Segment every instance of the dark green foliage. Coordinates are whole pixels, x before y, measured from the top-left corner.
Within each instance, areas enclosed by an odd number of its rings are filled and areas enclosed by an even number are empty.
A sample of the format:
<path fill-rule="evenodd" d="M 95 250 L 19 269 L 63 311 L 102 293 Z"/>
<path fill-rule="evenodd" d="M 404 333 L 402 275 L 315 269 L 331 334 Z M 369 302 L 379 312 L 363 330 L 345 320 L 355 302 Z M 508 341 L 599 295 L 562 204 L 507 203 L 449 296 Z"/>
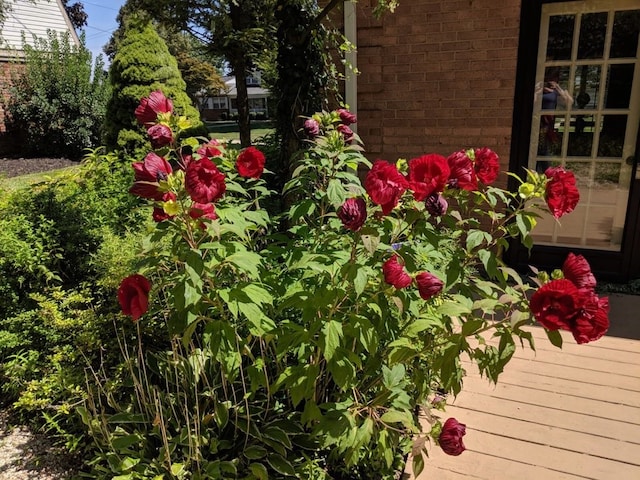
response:
<path fill-rule="evenodd" d="M 61 156 L 74 159 L 82 157 L 86 148 L 93 148 L 98 145 L 107 100 L 109 96 L 109 87 L 103 73 L 104 65 L 100 56 L 93 67 L 91 52 L 84 47 L 84 39 L 79 47 L 73 45 L 68 35 L 59 37 L 51 31 L 46 39 L 37 40 L 34 47 L 24 44 L 26 67 L 14 80 L 8 107 L 10 114 L 9 130 L 17 134 L 22 144 L 22 153 L 29 155 Z"/>
<path fill-rule="evenodd" d="M 150 147 L 144 128 L 137 124 L 134 112 L 141 98 L 158 89 L 162 90 L 165 95 L 172 100 L 176 111 L 190 120 L 194 128 L 190 133 L 199 132 L 202 128 L 198 113 L 185 91 L 186 85 L 182 78 L 175 59 L 170 53 L 165 43 L 148 20 L 137 16 L 126 17 L 123 38 L 116 46 L 116 52 L 110 70 L 110 80 L 112 87 L 112 96 L 108 103 L 104 140 L 109 149 L 121 149 L 129 153 L 145 153 Z"/>

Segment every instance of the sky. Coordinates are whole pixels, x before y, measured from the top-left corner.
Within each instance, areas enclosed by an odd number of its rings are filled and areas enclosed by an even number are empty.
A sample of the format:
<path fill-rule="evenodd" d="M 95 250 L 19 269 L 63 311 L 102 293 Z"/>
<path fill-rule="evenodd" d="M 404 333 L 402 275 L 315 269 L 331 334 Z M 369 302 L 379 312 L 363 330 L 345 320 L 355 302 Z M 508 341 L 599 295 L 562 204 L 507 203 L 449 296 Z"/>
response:
<path fill-rule="evenodd" d="M 86 36 L 86 46 L 93 54 L 94 60 L 98 54 L 102 54 L 102 48 L 108 41 L 112 32 L 118 27 L 116 19 L 119 10 L 126 0 L 79 0 L 84 5 L 84 9 L 88 16 L 87 20 L 88 24 L 84 28 Z M 103 54 L 104 61 L 107 60 Z"/>

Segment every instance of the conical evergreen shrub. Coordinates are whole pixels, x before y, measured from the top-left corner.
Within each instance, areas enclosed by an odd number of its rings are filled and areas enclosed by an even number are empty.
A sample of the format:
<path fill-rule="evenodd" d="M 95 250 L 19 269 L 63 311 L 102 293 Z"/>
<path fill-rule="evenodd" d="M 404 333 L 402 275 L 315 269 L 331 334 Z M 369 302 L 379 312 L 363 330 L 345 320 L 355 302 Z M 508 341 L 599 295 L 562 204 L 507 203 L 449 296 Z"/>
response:
<path fill-rule="evenodd" d="M 150 145 L 144 128 L 138 125 L 133 113 L 141 98 L 148 96 L 151 91 L 159 89 L 172 100 L 177 114 L 186 116 L 194 126 L 187 134 L 192 135 L 201 135 L 207 132 L 200 120 L 198 111 L 192 104 L 186 92 L 186 85 L 178 69 L 177 61 L 170 53 L 165 42 L 158 34 L 149 20 L 133 14 L 124 20 L 124 35 L 119 43 L 109 71 L 112 88 L 112 95 L 107 107 L 107 118 L 105 122 L 104 144 L 111 150 L 119 149 L 131 154 L 149 149 Z"/>

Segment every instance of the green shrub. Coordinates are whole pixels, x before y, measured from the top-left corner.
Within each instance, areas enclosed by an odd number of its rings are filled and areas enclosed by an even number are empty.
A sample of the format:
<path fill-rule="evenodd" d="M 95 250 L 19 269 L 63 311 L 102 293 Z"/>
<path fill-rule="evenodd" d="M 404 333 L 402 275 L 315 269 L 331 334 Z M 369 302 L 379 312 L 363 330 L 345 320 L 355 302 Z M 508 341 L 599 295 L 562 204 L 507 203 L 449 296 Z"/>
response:
<path fill-rule="evenodd" d="M 94 148 L 99 144 L 106 106 L 110 90 L 103 71 L 104 64 L 100 56 L 93 65 L 91 52 L 84 46 L 84 36 L 80 46 L 73 45 L 68 34 L 59 37 L 53 32 L 49 32 L 47 39 L 36 39 L 34 47 L 24 42 L 25 68 L 14 78 L 8 105 L 9 131 L 19 135 L 22 155 L 60 156 L 79 160 L 86 148 Z"/>

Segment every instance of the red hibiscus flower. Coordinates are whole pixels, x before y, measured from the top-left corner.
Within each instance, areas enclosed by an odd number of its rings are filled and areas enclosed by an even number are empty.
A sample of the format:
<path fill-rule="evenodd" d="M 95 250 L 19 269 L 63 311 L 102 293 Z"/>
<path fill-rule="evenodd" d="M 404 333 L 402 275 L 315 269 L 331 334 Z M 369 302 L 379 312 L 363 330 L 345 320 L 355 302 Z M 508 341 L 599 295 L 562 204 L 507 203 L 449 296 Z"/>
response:
<path fill-rule="evenodd" d="M 123 314 L 131 316 L 135 323 L 148 309 L 148 297 L 151 287 L 150 282 L 143 276 L 139 274 L 134 274 L 123 279 L 118 290 L 118 298 L 121 308 Z"/>
<path fill-rule="evenodd" d="M 197 161 L 191 161 L 186 168 L 185 181 L 185 187 L 191 198 L 194 202 L 203 203 L 211 203 L 217 201 L 226 192 L 225 175 L 220 172 L 215 164 L 209 158 L 204 157 Z"/>
<path fill-rule="evenodd" d="M 153 149 L 157 149 L 170 144 L 173 140 L 173 134 L 171 129 L 167 126 L 163 124 L 157 124 L 150 127 L 147 131 Z"/>
<path fill-rule="evenodd" d="M 569 280 L 580 289 L 585 289 L 592 292 L 596 286 L 596 280 L 586 259 L 581 255 L 576 255 L 570 252 L 562 266 L 562 271 L 565 278 Z"/>
<path fill-rule="evenodd" d="M 338 109 L 337 112 L 339 114 L 341 122 L 346 125 L 350 125 L 356 123 L 357 121 L 357 117 L 347 109 Z"/>
<path fill-rule="evenodd" d="M 135 179 L 135 183 L 129 190 L 129 192 L 140 197 L 160 201 L 164 194 L 159 188 L 159 181 L 166 180 L 172 172 L 172 168 L 166 159 L 150 151 L 142 162 L 136 162 L 132 164 L 134 171 Z"/>
<path fill-rule="evenodd" d="M 473 162 L 465 150 L 461 150 L 450 155 L 447 160 L 450 170 L 450 175 L 448 181 L 448 185 L 452 187 L 472 191 L 477 190 L 477 180 Z"/>
<path fill-rule="evenodd" d="M 544 172 L 548 179 L 546 186 L 545 199 L 550 211 L 555 218 L 559 218 L 565 214 L 572 212 L 575 208 L 580 198 L 579 192 L 576 186 L 576 181 L 573 173 L 560 167 L 550 167 Z"/>
<path fill-rule="evenodd" d="M 404 266 L 399 263 L 397 255 L 394 255 L 384 263 L 382 268 L 385 282 L 393 286 L 397 289 L 407 288 L 411 284 L 412 280 L 409 274 L 405 271 Z"/>
<path fill-rule="evenodd" d="M 443 191 L 450 174 L 450 169 L 446 158 L 437 154 L 431 154 L 412 159 L 408 163 L 409 171 L 408 178 L 410 186 L 414 192 L 414 198 L 419 201 L 425 200 L 431 194 Z"/>
<path fill-rule="evenodd" d="M 365 222 L 367 217 L 366 204 L 363 198 L 348 198 L 339 209 L 337 213 L 338 218 L 341 220 L 345 228 L 354 231 L 358 231 Z"/>
<path fill-rule="evenodd" d="M 438 443 L 444 452 L 449 455 L 456 456 L 460 455 L 465 449 L 462 438 L 466 432 L 466 425 L 459 422 L 454 418 L 448 418 L 444 424 L 438 439 Z"/>
<path fill-rule="evenodd" d="M 397 205 L 399 200 L 409 185 L 407 179 L 397 170 L 396 166 L 383 160 L 377 160 L 373 165 L 365 179 L 365 188 L 372 201 L 376 204 L 381 205 L 383 214 L 386 215 Z"/>
<path fill-rule="evenodd" d="M 474 150 L 475 155 L 474 168 L 477 178 L 486 185 L 492 184 L 498 176 L 499 172 L 499 158 L 496 153 L 486 147 Z"/>
<path fill-rule="evenodd" d="M 570 280 L 565 279 L 551 280 L 538 289 L 533 295 L 530 302 L 530 309 L 536 320 L 549 330 L 571 330 L 571 323 L 581 307 L 583 302 L 583 297 L 579 290 Z"/>
<path fill-rule="evenodd" d="M 171 100 L 165 97 L 161 90 L 157 90 L 150 93 L 149 97 L 142 98 L 139 105 L 135 110 L 135 115 L 138 122 L 142 125 L 151 125 L 157 122 L 158 113 L 168 113 L 173 111 L 173 105 Z"/>
<path fill-rule="evenodd" d="M 595 293 L 590 293 L 587 297 L 582 307 L 572 322 L 571 329 L 572 334 L 578 344 L 582 344 L 597 340 L 603 336 L 607 331 L 609 327 L 609 320 L 608 316 L 609 308 L 609 304 L 608 297 L 599 298 Z"/>
<path fill-rule="evenodd" d="M 152 217 L 155 222 L 161 222 L 169 219 L 174 218 L 175 215 L 171 215 L 167 214 L 163 207 L 157 206 L 153 209 Z M 163 194 L 162 201 L 166 202 L 171 201 L 175 201 L 177 197 L 173 192 L 167 192 Z"/>
<path fill-rule="evenodd" d="M 189 210 L 189 216 L 195 220 L 200 219 L 204 219 L 215 220 L 219 218 L 215 211 L 215 206 L 211 203 L 207 203 L 205 204 L 194 202 L 191 206 Z M 207 228 L 204 222 L 200 221 L 198 226 L 203 230 Z"/>
<path fill-rule="evenodd" d="M 237 157 L 236 166 L 238 172 L 242 177 L 249 178 L 259 178 L 262 174 L 264 170 L 265 160 L 264 154 L 259 150 L 254 147 L 248 147 L 241 152 Z"/>
<path fill-rule="evenodd" d="M 442 290 L 444 285 L 442 281 L 436 276 L 430 273 L 426 272 L 422 272 L 416 276 L 416 281 L 419 294 L 425 301 L 439 294 Z"/>
<path fill-rule="evenodd" d="M 221 151 L 217 148 L 221 144 L 216 140 L 214 139 L 205 144 L 201 146 L 197 149 L 197 153 L 202 157 L 214 158 L 221 156 Z"/>

